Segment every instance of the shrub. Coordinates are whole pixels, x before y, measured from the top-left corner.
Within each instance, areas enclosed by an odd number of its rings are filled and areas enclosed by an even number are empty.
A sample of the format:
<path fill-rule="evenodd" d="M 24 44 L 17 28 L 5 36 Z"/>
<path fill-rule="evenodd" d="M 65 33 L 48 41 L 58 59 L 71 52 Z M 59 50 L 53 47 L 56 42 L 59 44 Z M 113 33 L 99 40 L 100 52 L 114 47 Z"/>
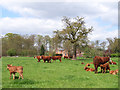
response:
<path fill-rule="evenodd" d="M 14 49 L 9 49 L 7 52 L 8 55 L 11 56 L 15 56 L 16 54 L 16 50 Z"/>
<path fill-rule="evenodd" d="M 120 57 L 120 53 L 114 53 L 110 55 L 112 56 L 110 57 Z"/>
<path fill-rule="evenodd" d="M 62 56 L 62 54 L 56 54 L 56 56 Z"/>

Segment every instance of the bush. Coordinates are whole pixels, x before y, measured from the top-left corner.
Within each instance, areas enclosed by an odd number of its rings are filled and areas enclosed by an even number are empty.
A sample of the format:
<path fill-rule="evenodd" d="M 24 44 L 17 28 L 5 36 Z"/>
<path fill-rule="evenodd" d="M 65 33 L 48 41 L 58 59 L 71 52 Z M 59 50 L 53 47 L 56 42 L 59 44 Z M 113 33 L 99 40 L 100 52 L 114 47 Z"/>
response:
<path fill-rule="evenodd" d="M 114 53 L 110 55 L 112 56 L 110 57 L 120 57 L 120 53 Z"/>
<path fill-rule="evenodd" d="M 56 54 L 56 56 L 62 56 L 62 54 Z"/>
<path fill-rule="evenodd" d="M 16 54 L 16 50 L 14 49 L 9 49 L 7 52 L 8 55 L 11 56 L 15 56 Z"/>

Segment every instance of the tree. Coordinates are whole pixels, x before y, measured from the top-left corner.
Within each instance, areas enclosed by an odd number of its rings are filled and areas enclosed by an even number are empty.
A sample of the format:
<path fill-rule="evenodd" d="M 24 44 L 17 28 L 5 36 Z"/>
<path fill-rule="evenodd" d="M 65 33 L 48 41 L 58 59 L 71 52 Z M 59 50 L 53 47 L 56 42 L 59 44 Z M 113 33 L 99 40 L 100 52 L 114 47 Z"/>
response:
<path fill-rule="evenodd" d="M 45 55 L 45 49 L 43 45 L 42 44 L 40 51 L 40 55 Z"/>
<path fill-rule="evenodd" d="M 72 19 L 74 20 L 73 22 L 70 18 L 64 17 L 62 20 L 64 24 L 65 22 L 65 28 L 60 31 L 59 30 L 55 31 L 54 32 L 58 38 L 66 41 L 67 40 L 71 42 L 72 45 L 73 43 L 73 48 L 75 59 L 76 57 L 76 49 L 77 43 L 78 41 L 82 43 L 82 42 L 86 40 L 89 33 L 93 31 L 92 27 L 90 28 L 86 28 L 84 18 L 80 18 L 77 16 L 77 17 Z"/>

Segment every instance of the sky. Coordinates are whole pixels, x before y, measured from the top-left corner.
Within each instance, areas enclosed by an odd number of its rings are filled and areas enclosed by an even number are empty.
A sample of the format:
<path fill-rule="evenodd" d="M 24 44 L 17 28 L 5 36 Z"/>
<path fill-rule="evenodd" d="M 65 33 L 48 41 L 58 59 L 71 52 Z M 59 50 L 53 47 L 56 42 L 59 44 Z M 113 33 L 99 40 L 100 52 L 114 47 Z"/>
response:
<path fill-rule="evenodd" d="M 15 33 L 23 35 L 26 34 L 33 34 L 48 35 L 53 36 L 53 31 L 56 30 L 62 30 L 64 27 L 64 25 L 62 21 L 60 20 L 64 17 L 62 16 L 66 16 L 70 18 L 75 18 L 76 16 L 83 17 L 86 23 L 86 27 L 88 28 L 92 26 L 93 26 L 93 32 L 88 36 L 89 38 L 89 40 L 93 41 L 97 40 L 104 41 L 107 39 L 105 38 L 111 38 L 118 37 L 118 1 L 116 0 L 85 0 L 57 0 L 59 1 L 51 0 L 18 0 L 1 0 L 0 5 L 0 33 L 1 35 L 5 35 L 7 33 Z"/>

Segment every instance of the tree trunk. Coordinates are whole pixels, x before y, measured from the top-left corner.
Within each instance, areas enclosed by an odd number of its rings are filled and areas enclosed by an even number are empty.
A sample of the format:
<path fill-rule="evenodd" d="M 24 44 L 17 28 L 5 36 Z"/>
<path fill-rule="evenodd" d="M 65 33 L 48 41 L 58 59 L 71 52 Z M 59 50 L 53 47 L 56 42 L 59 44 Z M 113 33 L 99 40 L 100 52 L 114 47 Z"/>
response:
<path fill-rule="evenodd" d="M 76 42 L 73 46 L 74 53 L 73 56 L 73 60 L 77 59 L 76 58 Z"/>

